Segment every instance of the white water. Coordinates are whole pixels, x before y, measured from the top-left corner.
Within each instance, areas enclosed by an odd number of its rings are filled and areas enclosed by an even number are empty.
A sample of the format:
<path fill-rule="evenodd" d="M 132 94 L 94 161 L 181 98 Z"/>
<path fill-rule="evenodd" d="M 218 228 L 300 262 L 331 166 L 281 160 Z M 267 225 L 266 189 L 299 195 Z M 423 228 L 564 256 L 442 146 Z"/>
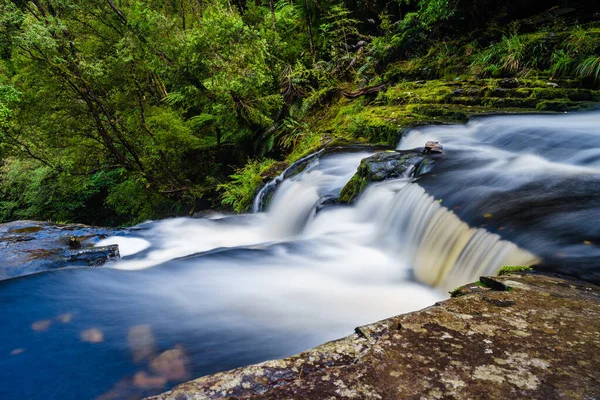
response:
<path fill-rule="evenodd" d="M 529 264 L 535 261 L 534 256 L 484 230 L 470 228 L 408 178 L 370 186 L 354 206 L 330 206 L 316 212 L 323 199 L 335 198 L 355 172 L 358 165 L 370 153 L 350 153 L 323 157 L 314 160 L 299 174 L 280 183 L 266 212 L 239 216 L 219 216 L 208 219 L 181 218 L 149 223 L 148 229 L 139 231 L 136 243 L 130 238 L 111 237 L 98 244 L 120 243 L 123 254 L 130 255 L 115 265 L 117 269 L 138 270 L 164 264 L 169 268 L 173 259 L 213 250 L 208 259 L 201 255 L 179 261 L 194 267 L 186 275 L 186 285 L 201 285 L 203 293 L 210 298 L 211 308 L 276 325 L 280 329 L 313 328 L 327 333 L 329 339 L 349 332 L 354 326 L 427 306 L 447 296 L 445 291 L 477 279 L 481 274 L 494 273 L 505 264 Z M 255 251 L 240 257 L 234 254 L 249 250 Z M 161 281 L 161 289 L 170 291 L 166 283 Z M 139 240 L 147 241 L 145 251 Z"/>
<path fill-rule="evenodd" d="M 444 291 L 494 271 L 502 265 L 534 263 L 534 256 L 495 234 L 529 249 L 544 260 L 535 268 L 560 272 L 600 282 L 600 124 L 600 112 L 573 116 L 529 116 L 480 119 L 463 126 L 438 126 L 415 129 L 399 145 L 405 149 L 423 145 L 426 140 L 441 139 L 446 152 L 414 181 L 403 179 L 372 185 L 353 206 L 330 205 L 366 153 L 329 156 L 309 160 L 303 172 L 291 178 L 293 167 L 277 185 L 267 212 L 238 216 L 216 216 L 204 220 L 184 218 L 145 223 L 119 237 L 109 238 L 99 245 L 120 242 L 123 259 L 111 268 L 68 268 L 1 282 L 0 309 L 3 318 L 0 353 L 11 356 L 0 357 L 0 387 L 9 389 L 8 399 L 38 399 L 53 393 L 56 398 L 135 397 L 140 398 L 168 388 L 185 379 L 289 355 L 350 333 L 355 326 L 427 306 L 448 295 Z M 180 373 L 163 388 L 141 386 L 137 378 L 154 376 L 154 357 L 176 349 L 180 354 L 173 366 Z M 152 339 L 147 360 L 139 360 L 129 338 L 141 329 Z M 85 335 L 91 331 L 100 336 L 101 343 L 89 343 Z M 53 368 L 30 368 L 51 363 Z"/>

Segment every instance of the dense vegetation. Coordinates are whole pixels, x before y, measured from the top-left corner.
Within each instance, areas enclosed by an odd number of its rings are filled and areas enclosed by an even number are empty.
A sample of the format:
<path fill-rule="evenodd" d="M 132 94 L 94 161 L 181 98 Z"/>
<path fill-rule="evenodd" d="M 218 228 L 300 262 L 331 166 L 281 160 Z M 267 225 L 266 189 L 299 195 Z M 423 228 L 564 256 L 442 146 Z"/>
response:
<path fill-rule="evenodd" d="M 399 127 L 371 120 L 373 112 L 395 114 L 398 104 L 412 104 L 410 119 L 433 116 L 421 102 L 452 104 L 447 82 L 517 77 L 545 89 L 547 79 L 564 80 L 572 87 L 593 89 L 600 78 L 600 14 L 593 1 L 530 1 L 401 0 L 364 2 L 329 0 L 145 0 L 0 0 L 0 221 L 28 218 L 116 225 L 129 224 L 152 218 L 188 214 L 218 203 L 243 212 L 263 178 L 283 165 L 274 160 L 293 160 L 322 145 L 327 137 L 377 142 L 394 141 Z M 516 100 L 543 99 L 553 108 L 555 99 L 533 89 Z M 373 87 L 373 95 L 361 96 L 359 89 Z M 414 81 L 441 80 L 416 87 Z M 372 101 L 383 106 L 376 110 L 367 107 Z M 505 100 L 488 106 L 512 106 Z M 448 119 L 457 112 L 447 107 Z"/>

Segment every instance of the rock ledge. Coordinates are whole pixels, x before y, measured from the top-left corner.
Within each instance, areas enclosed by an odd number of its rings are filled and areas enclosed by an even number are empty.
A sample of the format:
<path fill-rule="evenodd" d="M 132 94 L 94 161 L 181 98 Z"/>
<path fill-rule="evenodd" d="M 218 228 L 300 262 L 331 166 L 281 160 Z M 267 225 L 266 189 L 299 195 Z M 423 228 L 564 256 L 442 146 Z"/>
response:
<path fill-rule="evenodd" d="M 490 289 L 481 283 L 468 285 L 453 292 L 455 297 L 420 311 L 395 317 L 356 329 L 355 334 L 285 359 L 270 361 L 204 377 L 179 385 L 172 390 L 151 398 L 157 400 L 248 399 L 398 399 L 485 398 L 489 399 L 526 398 L 544 399 L 555 398 L 592 399 L 600 395 L 600 287 L 559 277 L 533 274 L 513 274 L 481 280 L 503 290 Z"/>

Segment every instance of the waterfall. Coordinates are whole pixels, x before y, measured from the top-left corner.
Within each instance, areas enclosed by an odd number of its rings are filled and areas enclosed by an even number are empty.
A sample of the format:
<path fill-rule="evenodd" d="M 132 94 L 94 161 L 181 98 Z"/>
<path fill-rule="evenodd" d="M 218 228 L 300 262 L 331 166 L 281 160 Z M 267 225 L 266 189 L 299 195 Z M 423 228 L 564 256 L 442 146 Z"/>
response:
<path fill-rule="evenodd" d="M 442 205 L 409 177 L 370 185 L 354 205 L 328 207 L 317 213 L 319 206 L 325 200 L 338 197 L 341 190 L 354 174 L 361 160 L 371 154 L 362 152 L 319 156 L 314 154 L 294 166 L 295 172 L 285 177 L 285 172 L 257 195 L 256 204 L 265 205 L 266 196 L 270 197 L 266 210 L 243 217 L 207 220 L 195 220 L 179 219 L 161 222 L 154 229 L 154 237 L 160 237 L 160 248 L 150 252 L 142 259 L 123 260 L 119 268 L 140 269 L 176 258 L 216 248 L 227 248 L 241 246 L 268 245 L 274 243 L 312 241 L 318 242 L 303 256 L 310 262 L 322 263 L 329 253 L 324 249 L 328 246 L 334 247 L 338 264 L 343 257 L 353 257 L 357 260 L 370 253 L 360 270 L 360 279 L 368 280 L 377 274 L 376 270 L 382 268 L 387 279 L 413 279 L 420 283 L 446 291 L 467 283 L 478 280 L 480 275 L 495 274 L 503 265 L 531 265 L 539 261 L 534 255 L 484 229 L 471 227 Z M 119 242 L 128 255 L 128 243 L 111 238 L 99 244 Z M 374 265 L 374 260 L 379 258 L 385 267 Z M 186 232 L 185 239 L 176 232 Z M 354 271 L 338 271 L 352 275 Z M 200 244 L 196 238 L 203 238 Z"/>
<path fill-rule="evenodd" d="M 462 221 L 451 211 L 444 207 L 430 195 L 419 185 L 407 180 L 380 184 L 367 190 L 357 204 L 356 213 L 375 219 L 378 232 L 376 241 L 411 267 L 414 278 L 418 281 L 444 290 L 449 290 L 466 283 L 478 280 L 479 276 L 488 274 L 493 275 L 504 265 L 532 265 L 540 261 L 536 256 L 497 235 L 480 228 L 473 228 Z"/>
<path fill-rule="evenodd" d="M 418 127 L 405 134 L 398 148 L 406 150 L 422 146 L 429 140 L 440 140 L 446 152 L 417 175 L 371 184 L 351 205 L 335 203 L 335 199 L 373 149 L 357 149 L 363 152 L 321 152 L 297 162 L 257 194 L 254 213 L 242 215 L 212 213 L 209 218 L 174 218 L 148 222 L 98 242 L 98 246 L 119 244 L 123 259 L 103 268 L 75 268 L 32 275 L 0 283 L 0 312 L 3 317 L 3 358 L 7 386 L 14 380 L 11 371 L 26 371 L 33 358 L 56 361 L 57 368 L 44 371 L 43 388 L 32 397 L 42 397 L 49 390 L 62 394 L 64 375 L 82 376 L 81 387 L 98 378 L 129 391 L 142 375 L 142 383 L 155 377 L 150 364 L 136 361 L 135 350 L 126 351 L 131 333 L 143 331 L 145 340 L 149 327 L 157 348 L 170 354 L 185 349 L 186 366 L 197 375 L 294 353 L 352 333 L 354 327 L 424 308 L 448 297 L 448 291 L 495 273 L 504 265 L 536 265 L 537 270 L 563 273 L 600 283 L 600 130 L 600 112 L 559 116 L 507 116 L 478 119 L 466 125 Z M 92 345 L 82 341 L 82 334 L 101 331 L 104 342 Z M 83 371 L 78 366 L 83 351 L 95 368 Z M 92 398 L 77 392 L 69 386 L 63 397 Z M 24 373 L 23 388 L 32 378 Z M 13 350 L 25 350 L 25 354 L 8 353 Z"/>
<path fill-rule="evenodd" d="M 416 183 L 407 183 L 399 189 L 388 189 L 385 184 L 368 191 L 363 201 L 368 204 L 370 196 L 381 196 L 381 191 L 394 191 L 393 197 L 388 196 L 387 205 L 381 204 L 387 211 L 379 216 L 377 223 L 381 228 L 380 235 L 386 238 L 388 250 L 397 252 L 400 257 L 404 257 L 412 268 L 414 276 L 420 282 L 447 290 L 471 281 L 477 280 L 480 275 L 495 274 L 503 265 L 532 265 L 539 261 L 536 256 L 508 241 L 502 240 L 500 236 L 489 232 L 484 229 L 470 227 L 452 212 L 444 207 Z M 358 204 L 359 211 L 363 205 Z"/>
<path fill-rule="evenodd" d="M 252 207 L 252 212 L 255 213 L 264 211 L 267 205 L 270 196 L 285 179 L 296 173 L 299 169 L 315 160 L 318 160 L 318 156 L 325 151 L 323 149 L 302 158 L 295 162 L 287 168 L 280 174 L 271 180 L 259 190 L 254 199 Z"/>

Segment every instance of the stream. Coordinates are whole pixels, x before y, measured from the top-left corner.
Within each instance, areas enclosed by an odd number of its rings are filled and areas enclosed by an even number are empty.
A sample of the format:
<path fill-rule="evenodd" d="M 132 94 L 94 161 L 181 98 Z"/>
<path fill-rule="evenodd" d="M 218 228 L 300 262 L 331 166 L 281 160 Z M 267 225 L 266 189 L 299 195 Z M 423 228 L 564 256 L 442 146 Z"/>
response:
<path fill-rule="evenodd" d="M 185 380 L 273 358 L 281 358 L 352 333 L 355 327 L 391 316 L 424 308 L 448 297 L 447 291 L 496 271 L 504 265 L 540 264 L 539 268 L 600 282 L 600 121 L 600 112 L 560 115 L 530 115 L 477 118 L 465 125 L 440 125 L 415 128 L 404 135 L 397 149 L 421 148 L 427 140 L 437 140 L 444 145 L 444 155 L 417 179 L 405 178 L 370 185 L 350 207 L 333 202 L 369 151 L 323 154 L 307 159 L 299 173 L 273 183 L 274 191 L 265 211 L 241 215 L 213 215 L 206 219 L 179 218 L 142 223 L 126 235 L 106 238 L 97 245 L 119 244 L 122 259 L 103 268 L 69 268 L 0 281 L 0 399 L 135 399 L 161 392 Z"/>

